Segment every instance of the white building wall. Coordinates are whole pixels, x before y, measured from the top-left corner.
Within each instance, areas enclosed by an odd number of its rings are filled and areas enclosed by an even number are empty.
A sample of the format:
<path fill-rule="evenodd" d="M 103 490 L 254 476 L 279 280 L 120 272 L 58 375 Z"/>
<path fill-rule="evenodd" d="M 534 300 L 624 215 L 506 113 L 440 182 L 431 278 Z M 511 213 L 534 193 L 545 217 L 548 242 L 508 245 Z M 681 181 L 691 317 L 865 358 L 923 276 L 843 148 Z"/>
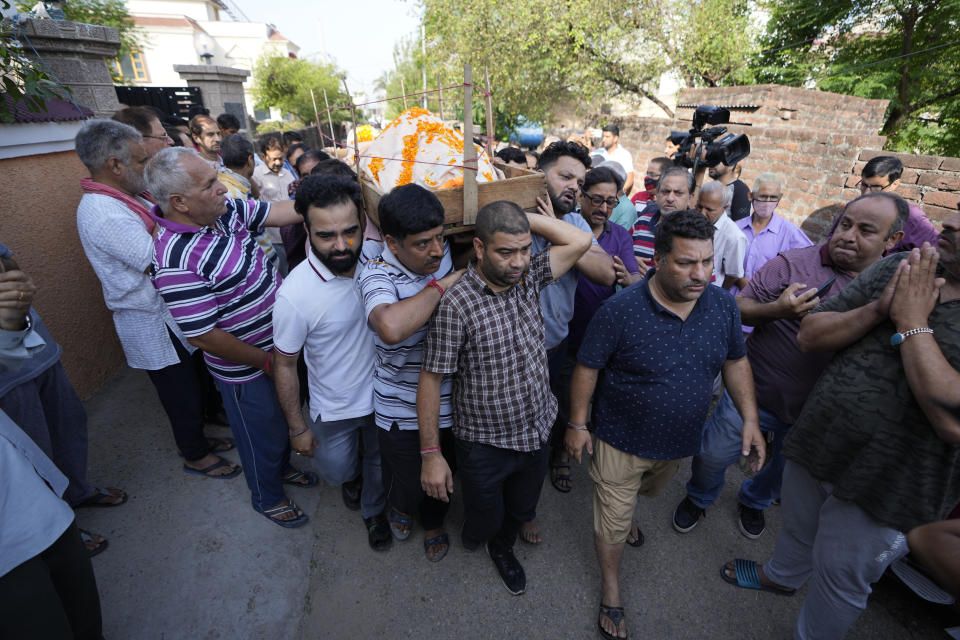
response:
<path fill-rule="evenodd" d="M 301 48 L 287 40 L 270 40 L 271 29 L 266 23 L 238 22 L 227 19 L 221 20 L 221 11 L 217 4 L 208 0 L 126 0 L 128 10 L 133 17 L 152 18 L 190 18 L 213 39 L 216 45 L 211 64 L 234 67 L 252 71 L 257 59 L 266 52 L 279 56 L 295 55 Z M 196 52 L 194 41 L 196 27 L 186 23 L 182 26 L 139 25 L 144 36 L 142 49 L 149 80 L 130 83 L 145 86 L 187 86 L 173 68 L 175 64 L 203 64 L 204 60 Z M 252 93 L 253 75 L 244 82 L 244 91 L 248 112 L 253 113 L 254 99 Z"/>

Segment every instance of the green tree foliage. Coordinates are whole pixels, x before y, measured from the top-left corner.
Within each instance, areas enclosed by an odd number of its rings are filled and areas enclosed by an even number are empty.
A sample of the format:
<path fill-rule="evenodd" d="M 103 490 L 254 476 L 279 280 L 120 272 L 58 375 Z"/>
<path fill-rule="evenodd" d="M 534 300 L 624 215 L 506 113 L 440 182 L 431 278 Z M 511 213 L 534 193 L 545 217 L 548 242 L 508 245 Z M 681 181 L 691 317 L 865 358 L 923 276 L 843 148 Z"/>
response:
<path fill-rule="evenodd" d="M 420 40 L 416 37 L 402 40 L 395 48 L 393 69 L 384 73 L 377 81 L 375 89 L 383 91 L 386 97 L 395 97 L 422 91 L 424 61 L 426 61 L 428 90 L 434 90 L 438 87 L 457 87 L 442 93 L 444 119 L 462 120 L 463 115 L 462 68 L 456 68 L 451 65 L 439 65 L 433 55 L 423 56 Z M 506 140 L 515 129 L 519 119 L 519 113 L 508 111 L 506 104 L 493 92 L 492 100 L 495 136 L 499 140 Z M 485 102 L 482 94 L 474 92 L 473 115 L 476 132 L 485 131 Z M 400 100 L 390 100 L 385 111 L 385 120 L 391 120 L 403 111 L 404 102 Z M 427 109 L 439 114 L 439 94 L 430 92 L 427 97 Z M 407 98 L 407 107 L 422 105 L 420 95 Z M 475 68 L 475 85 L 483 86 L 482 68 Z"/>
<path fill-rule="evenodd" d="M 523 115 L 532 120 L 546 120 L 559 103 L 587 104 L 605 101 L 614 95 L 631 102 L 645 97 L 657 103 L 669 117 L 674 113 L 654 95 L 661 74 L 671 70 L 692 87 L 749 82 L 752 78 L 747 62 L 756 47 L 747 0 L 610 0 L 600 3 L 588 0 L 502 2 L 498 0 L 421 0 L 429 46 L 428 55 L 455 70 L 470 61 L 476 68 L 488 67 L 501 111 Z"/>
<path fill-rule="evenodd" d="M 293 115 L 302 122 L 315 123 L 314 103 L 309 90 L 313 89 L 321 119 L 326 125 L 326 118 L 323 109 L 323 93 L 325 89 L 331 106 L 349 104 L 349 100 L 342 89 L 340 77 L 333 65 L 316 63 L 303 59 L 265 55 L 256 62 L 253 72 L 254 81 L 253 92 L 257 108 L 264 109 L 275 107 Z M 350 111 L 336 110 L 330 113 L 335 124 L 351 119 Z"/>
<path fill-rule="evenodd" d="M 21 102 L 28 110 L 36 112 L 42 110 L 45 101 L 50 98 L 62 96 L 65 91 L 58 86 L 35 61 L 24 55 L 23 44 L 16 38 L 13 26 L 8 23 L 0 23 L 0 122 L 12 122 L 14 118 L 12 107 Z"/>
<path fill-rule="evenodd" d="M 815 0 L 771 0 L 766 5 L 770 18 L 766 34 L 762 40 L 765 51 L 755 62 L 755 74 L 763 81 L 800 86 L 814 86 L 823 90 L 869 98 L 889 98 L 890 104 L 881 133 L 888 136 L 887 148 L 898 151 L 960 155 L 960 34 L 960 0 L 841 0 L 830 2 Z"/>

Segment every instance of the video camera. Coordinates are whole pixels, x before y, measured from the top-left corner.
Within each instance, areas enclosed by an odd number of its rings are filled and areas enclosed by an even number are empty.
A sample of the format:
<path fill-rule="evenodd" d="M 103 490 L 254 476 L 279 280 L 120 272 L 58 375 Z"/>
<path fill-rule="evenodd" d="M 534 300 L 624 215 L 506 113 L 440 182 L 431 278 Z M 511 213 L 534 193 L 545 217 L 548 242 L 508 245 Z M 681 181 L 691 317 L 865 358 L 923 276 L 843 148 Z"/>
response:
<path fill-rule="evenodd" d="M 679 148 L 673 159 L 675 164 L 696 170 L 697 165 L 713 167 L 721 163 L 727 166 L 732 166 L 750 155 L 750 144 L 746 135 L 727 133 L 727 126 L 713 126 L 704 130 L 704 125 L 720 125 L 729 123 L 730 113 L 726 108 L 701 104 L 695 110 L 692 122 L 693 126 L 688 133 L 672 130 L 669 140 Z M 691 157 L 691 147 L 694 151 Z"/>

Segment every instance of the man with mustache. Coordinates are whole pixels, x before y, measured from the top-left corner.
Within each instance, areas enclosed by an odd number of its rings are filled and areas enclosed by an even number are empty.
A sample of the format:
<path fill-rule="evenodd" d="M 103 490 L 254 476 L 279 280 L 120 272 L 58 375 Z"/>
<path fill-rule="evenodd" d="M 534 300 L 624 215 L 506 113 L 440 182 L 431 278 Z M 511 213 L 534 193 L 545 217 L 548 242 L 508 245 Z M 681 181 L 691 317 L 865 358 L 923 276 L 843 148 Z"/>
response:
<path fill-rule="evenodd" d="M 730 195 L 730 201 L 725 212 L 731 220 L 737 221 L 750 216 L 750 201 L 749 197 L 750 191 L 747 186 L 739 177 L 742 168 L 740 163 L 730 166 L 721 163 L 707 169 L 709 177 L 723 186 Z"/>
<path fill-rule="evenodd" d="M 331 486 L 352 482 L 360 475 L 360 445 L 362 440 L 363 479 L 360 504 L 370 547 L 378 551 L 389 547 L 392 540 L 384 509 L 386 503 L 381 471 L 377 429 L 374 421 L 373 386 L 375 350 L 357 284 L 357 268 L 363 242 L 360 215 L 362 204 L 359 185 L 352 181 L 328 174 L 311 176 L 302 182 L 295 201 L 297 211 L 303 215 L 311 250 L 306 260 L 292 270 L 278 291 L 273 313 L 277 395 L 288 423 L 292 447 L 297 454 L 314 458 L 314 467 Z M 309 397 L 307 424 L 301 411 L 297 362 L 302 350 L 308 371 Z"/>
<path fill-rule="evenodd" d="M 455 271 L 449 245 L 443 236 L 444 208 L 433 193 L 415 183 L 394 188 L 379 201 L 378 220 L 385 242 L 382 253 L 363 267 L 358 278 L 367 320 L 372 331 L 377 354 L 373 383 L 375 416 L 390 506 L 388 518 L 393 535 L 400 541 L 409 537 L 416 513 L 424 530 L 424 550 L 430 562 L 440 561 L 449 549 L 449 537 L 443 525 L 450 504 L 425 495 L 420 482 L 421 460 L 416 404 L 417 387 L 422 363 L 423 340 L 427 332 L 429 320 L 445 294 L 459 279 L 464 270 Z M 452 376 L 446 376 L 441 385 L 439 422 L 441 454 L 452 468 L 456 467 L 452 434 L 453 412 L 451 404 Z"/>
<path fill-rule="evenodd" d="M 664 217 L 678 211 L 688 209 L 694 186 L 694 178 L 687 169 L 679 166 L 673 166 L 664 170 L 658 182 L 655 201 L 647 203 L 642 207 L 637 203 L 638 217 L 631 230 L 636 260 L 642 276 L 649 267 L 653 265 L 654 243 L 657 227 Z M 628 287 L 634 281 L 628 280 L 621 283 Z"/>
<path fill-rule="evenodd" d="M 562 444 L 567 412 L 567 376 L 563 373 L 569 325 L 574 315 L 574 299 L 580 275 L 599 286 L 613 286 L 616 277 L 613 260 L 593 237 L 593 246 L 578 259 L 574 267 L 558 278 L 554 286 L 546 287 L 541 293 L 541 303 L 545 327 L 545 336 L 551 389 L 560 403 L 557 421 L 553 430 L 552 443 L 554 451 L 551 467 L 551 482 L 558 491 L 569 492 L 572 487 L 569 471 L 569 462 Z M 579 194 L 591 162 L 587 148 L 574 142 L 558 142 L 550 145 L 541 154 L 539 168 L 544 172 L 548 196 L 547 202 L 538 198 L 538 211 L 543 215 L 559 219 L 589 233 L 591 228 L 582 215 L 576 212 Z M 536 521 L 532 521 L 525 526 L 521 536 L 524 541 L 535 544 L 541 541 Z M 550 242 L 535 232 L 532 238 L 531 254 L 536 255 L 550 247 Z"/>
<path fill-rule="evenodd" d="M 906 201 L 890 193 L 864 195 L 845 206 L 838 229 L 826 243 L 784 252 L 772 259 L 755 274 L 748 286 L 736 299 L 744 323 L 755 328 L 746 348 L 754 375 L 761 428 L 773 437 L 769 464 L 754 477 L 743 480 L 738 496 L 740 532 L 748 538 L 757 539 L 765 529 L 764 510 L 779 497 L 784 460 L 780 452 L 791 425 L 795 423 L 811 389 L 832 357 L 832 352 L 802 353 L 796 343 L 802 319 L 820 303 L 840 293 L 858 274 L 877 261 L 902 239 L 904 225 L 909 213 Z M 674 511 L 673 526 L 679 533 L 687 533 L 695 527 L 706 508 L 713 504 L 723 489 L 725 469 L 739 460 L 741 419 L 725 391 L 705 428 L 702 450 L 694 457 L 687 495 Z M 709 186 L 718 183 L 709 183 L 701 190 L 701 201 Z"/>
<path fill-rule="evenodd" d="M 284 417 L 273 386 L 273 335 L 271 318 L 279 277 L 251 236 L 266 225 L 281 226 L 302 220 L 289 201 L 273 203 L 225 199 L 226 189 L 219 181 L 217 171 L 194 150 L 173 146 L 156 154 L 148 163 L 145 172 L 146 182 L 158 205 L 149 213 L 155 225 L 151 276 L 179 329 L 192 346 L 202 349 L 205 362 L 219 389 L 243 466 L 253 508 L 283 528 L 305 525 L 309 517 L 284 495 L 282 484 L 304 487 L 318 484 L 315 474 L 297 471 L 289 462 L 290 449 Z"/>
<path fill-rule="evenodd" d="M 789 595 L 808 584 L 793 634 L 795 638 L 843 638 L 865 607 L 872 587 L 888 566 L 908 552 L 907 533 L 918 526 L 943 519 L 960 499 L 960 360 L 960 212 L 944 221 L 936 248 L 927 245 L 887 257 L 869 267 L 837 295 L 821 304 L 802 321 L 797 339 L 801 350 L 837 352 L 813 389 L 783 449 L 782 526 L 772 558 L 762 565 L 745 559 L 728 562 L 721 570 L 722 579 L 738 586 Z"/>
<path fill-rule="evenodd" d="M 190 119 L 189 126 L 189 132 L 196 149 L 203 159 L 210 163 L 216 169 L 223 165 L 220 156 L 220 151 L 222 135 L 216 120 L 206 115 L 198 114 Z"/>
<path fill-rule="evenodd" d="M 655 242 L 655 265 L 643 280 L 604 302 L 588 325 L 571 383 L 571 412 L 565 442 L 569 454 L 579 462 L 584 448 L 591 453 L 590 474 L 594 482 L 594 517 L 595 545 L 601 572 L 601 598 L 598 625 L 604 638 L 627 638 L 627 632 L 619 587 L 619 564 L 631 529 L 638 493 L 654 498 L 677 472 L 682 459 L 698 453 L 715 377 L 722 371 L 725 385 L 744 420 L 741 443 L 744 456 L 753 452 L 757 471 L 764 455 L 764 441 L 759 429 L 752 376 L 746 353 L 739 312 L 730 294 L 709 284 L 713 266 L 713 225 L 699 212 L 684 209 L 666 216 L 658 227 Z M 592 420 L 596 435 L 595 447 L 587 430 L 588 408 L 595 391 Z M 601 370 L 606 374 L 602 385 L 596 385 Z"/>

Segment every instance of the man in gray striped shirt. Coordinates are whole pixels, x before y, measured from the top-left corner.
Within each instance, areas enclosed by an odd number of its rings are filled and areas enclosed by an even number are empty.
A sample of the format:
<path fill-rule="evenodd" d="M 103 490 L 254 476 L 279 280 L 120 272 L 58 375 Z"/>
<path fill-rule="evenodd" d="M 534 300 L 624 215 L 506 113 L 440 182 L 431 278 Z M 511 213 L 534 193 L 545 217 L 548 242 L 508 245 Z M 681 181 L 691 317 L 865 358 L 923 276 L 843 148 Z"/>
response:
<path fill-rule="evenodd" d="M 427 558 L 434 563 L 443 558 L 449 547 L 449 540 L 442 523 L 450 504 L 424 495 L 420 480 L 420 446 L 416 406 L 417 387 L 422 358 L 422 343 L 429 321 L 445 290 L 454 284 L 464 272 L 454 270 L 449 247 L 443 236 L 444 211 L 436 195 L 418 185 L 410 184 L 395 189 L 379 201 L 378 213 L 380 228 L 386 240 L 382 255 L 364 265 L 358 280 L 369 325 L 374 333 L 376 352 L 374 387 L 375 420 L 378 427 L 384 484 L 390 486 L 388 519 L 394 536 L 400 541 L 409 537 L 414 513 L 418 512 L 424 531 L 424 547 Z M 448 375 L 442 383 L 439 425 L 441 430 L 440 447 L 450 466 L 455 467 L 452 435 L 451 379 Z"/>

